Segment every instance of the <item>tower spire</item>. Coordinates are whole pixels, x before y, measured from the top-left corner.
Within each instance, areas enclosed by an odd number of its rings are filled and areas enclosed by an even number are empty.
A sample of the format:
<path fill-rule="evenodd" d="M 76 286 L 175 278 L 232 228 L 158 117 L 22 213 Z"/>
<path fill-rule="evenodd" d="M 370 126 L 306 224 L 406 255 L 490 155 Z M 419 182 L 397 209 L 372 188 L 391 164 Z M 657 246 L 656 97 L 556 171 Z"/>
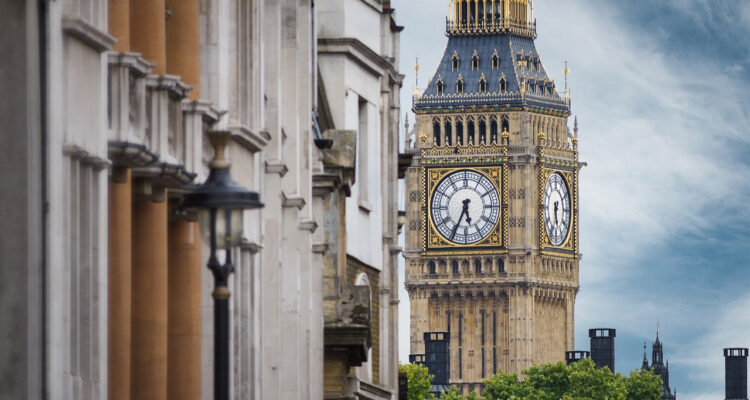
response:
<path fill-rule="evenodd" d="M 421 65 L 419 63 L 419 59 L 417 55 L 413 68 L 415 71 L 415 83 L 414 94 L 415 96 L 419 94 L 419 70 L 421 69 Z"/>
<path fill-rule="evenodd" d="M 643 357 L 641 369 L 644 370 L 648 369 L 650 367 L 648 367 L 647 348 L 647 344 L 644 340 L 643 349 Z"/>

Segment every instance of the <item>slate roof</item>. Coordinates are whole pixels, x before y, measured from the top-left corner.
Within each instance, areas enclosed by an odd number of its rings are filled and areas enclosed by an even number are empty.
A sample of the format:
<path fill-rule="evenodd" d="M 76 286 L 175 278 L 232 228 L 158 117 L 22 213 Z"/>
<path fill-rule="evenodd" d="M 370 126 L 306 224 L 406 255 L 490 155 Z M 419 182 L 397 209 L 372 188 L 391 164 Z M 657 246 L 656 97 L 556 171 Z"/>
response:
<path fill-rule="evenodd" d="M 554 84 L 545 71 L 532 39 L 509 34 L 493 34 L 491 35 L 455 35 L 450 37 L 439 66 L 422 95 L 414 98 L 414 110 L 419 111 L 437 108 L 483 106 L 527 106 L 569 113 L 568 103 L 556 92 Z M 521 96 L 521 83 L 525 79 L 530 87 L 537 87 L 539 92 L 533 93 L 529 89 Z M 479 83 L 483 73 L 488 87 L 485 93 L 479 93 Z M 479 70 L 472 70 L 472 57 L 475 50 L 479 58 Z M 461 61 L 458 70 L 452 70 L 452 59 L 455 53 Z M 492 57 L 496 49 L 499 59 L 499 68 L 492 69 Z M 463 78 L 464 86 L 463 93 L 457 93 L 457 84 L 459 76 Z M 500 92 L 500 78 L 505 76 L 507 87 L 505 92 Z M 438 94 L 437 85 L 441 79 L 444 85 L 443 94 Z M 518 65 L 520 60 L 527 60 L 528 65 L 525 69 Z"/>

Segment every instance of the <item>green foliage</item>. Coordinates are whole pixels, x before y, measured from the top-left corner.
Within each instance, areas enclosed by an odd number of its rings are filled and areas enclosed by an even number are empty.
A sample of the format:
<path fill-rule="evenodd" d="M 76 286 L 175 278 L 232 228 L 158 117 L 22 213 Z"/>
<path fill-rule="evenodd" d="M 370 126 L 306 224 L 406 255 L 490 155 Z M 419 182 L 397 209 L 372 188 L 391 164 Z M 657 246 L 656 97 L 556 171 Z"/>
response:
<path fill-rule="evenodd" d="M 482 398 L 475 392 L 471 392 L 470 394 L 466 396 L 466 400 L 482 400 Z"/>
<path fill-rule="evenodd" d="M 426 367 L 416 364 L 399 364 L 399 372 L 405 372 L 408 379 L 408 400 L 435 400 L 434 395 L 430 394 L 431 382 L 433 378 Z"/>
<path fill-rule="evenodd" d="M 456 386 L 451 386 L 449 390 L 446 393 L 445 391 L 441 393 L 440 400 L 463 400 L 463 396 L 461 394 L 459 390 Z"/>
<path fill-rule="evenodd" d="M 631 371 L 629 378 L 626 383 L 627 395 L 627 400 L 660 400 L 661 396 L 660 392 L 663 384 L 661 378 L 650 371 L 638 369 L 640 370 Z"/>
<path fill-rule="evenodd" d="M 595 369 L 593 361 L 586 359 L 568 366 L 561 362 L 531 367 L 523 372 L 525 380 L 520 380 L 516 373 L 508 374 L 498 374 L 484 381 L 484 400 L 651 400 L 660 400 L 661 383 L 660 378 L 649 371 L 632 371 L 629 377 L 624 377 L 620 374 L 614 374 L 607 368 Z"/>

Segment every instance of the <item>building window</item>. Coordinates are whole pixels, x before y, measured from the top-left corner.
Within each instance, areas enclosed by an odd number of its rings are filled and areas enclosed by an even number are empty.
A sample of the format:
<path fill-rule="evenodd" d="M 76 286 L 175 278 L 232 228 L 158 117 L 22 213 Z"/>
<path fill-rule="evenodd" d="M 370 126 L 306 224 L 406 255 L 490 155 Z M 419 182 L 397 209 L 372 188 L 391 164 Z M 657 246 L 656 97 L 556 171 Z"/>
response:
<path fill-rule="evenodd" d="M 498 128 L 497 119 L 493 118 L 490 123 L 490 139 L 491 143 L 497 143 L 498 135 Z"/>
<path fill-rule="evenodd" d="M 474 260 L 475 268 L 475 274 L 482 274 L 482 265 L 481 260 L 477 258 L 477 259 Z"/>
<path fill-rule="evenodd" d="M 487 131 L 486 120 L 482 117 L 479 122 L 479 143 L 482 144 L 487 144 L 486 137 Z"/>
<path fill-rule="evenodd" d="M 492 70 L 500 69 L 499 68 L 499 57 L 497 51 L 498 50 L 495 50 L 492 56 Z"/>
<path fill-rule="evenodd" d="M 500 91 L 501 92 L 506 92 L 507 90 L 507 82 L 504 76 L 502 77 L 501 77 L 499 85 Z"/>
<path fill-rule="evenodd" d="M 436 87 L 437 95 L 443 95 L 444 91 L 444 83 L 442 79 L 443 78 L 439 78 L 436 84 Z"/>
<path fill-rule="evenodd" d="M 479 59 L 478 54 L 476 50 L 474 50 L 474 53 L 472 57 L 471 63 L 472 67 L 472 71 L 480 70 L 479 69 Z"/>
<path fill-rule="evenodd" d="M 464 131 L 463 126 L 463 121 L 459 118 L 456 123 L 456 144 L 461 145 L 465 144 L 464 143 L 463 138 Z"/>
<path fill-rule="evenodd" d="M 502 258 L 498 258 L 497 260 L 498 266 L 498 272 L 500 273 L 504 273 L 505 271 L 504 261 Z"/>
<path fill-rule="evenodd" d="M 446 119 L 444 123 L 444 129 L 445 139 L 444 141 L 445 145 L 450 146 L 452 143 L 452 127 L 450 119 Z"/>
<path fill-rule="evenodd" d="M 487 89 L 487 86 L 486 79 L 483 74 L 479 82 L 479 92 L 482 93 L 486 93 Z"/>
<path fill-rule="evenodd" d="M 460 60 L 456 51 L 455 50 L 451 59 L 451 63 L 452 71 L 455 71 L 459 69 L 460 67 Z"/>
<path fill-rule="evenodd" d="M 358 134 L 357 148 L 358 152 L 358 172 L 357 183 L 359 187 L 359 203 L 361 207 L 369 208 L 368 185 L 368 174 L 371 169 L 369 163 L 369 136 L 368 131 L 369 127 L 368 120 L 368 101 L 360 97 L 358 107 L 358 115 L 359 119 L 358 124 L 359 129 Z"/>
<path fill-rule="evenodd" d="M 436 275 L 436 266 L 435 262 L 431 260 L 428 265 L 429 273 L 431 275 Z"/>
<path fill-rule="evenodd" d="M 453 273 L 454 275 L 458 275 L 460 272 L 459 262 L 457 260 L 453 260 L 452 263 L 452 267 Z"/>
<path fill-rule="evenodd" d="M 458 94 L 462 94 L 464 90 L 464 83 L 463 78 L 460 74 L 459 76 L 456 85 L 456 91 Z"/>
<path fill-rule="evenodd" d="M 441 131 L 440 133 L 441 127 L 440 120 L 436 117 L 433 122 L 433 134 L 434 142 L 436 146 L 440 146 L 441 144 Z"/>
<path fill-rule="evenodd" d="M 473 117 L 470 117 L 470 118 L 467 125 L 467 130 L 468 134 L 467 143 L 471 145 L 475 144 L 475 122 Z"/>

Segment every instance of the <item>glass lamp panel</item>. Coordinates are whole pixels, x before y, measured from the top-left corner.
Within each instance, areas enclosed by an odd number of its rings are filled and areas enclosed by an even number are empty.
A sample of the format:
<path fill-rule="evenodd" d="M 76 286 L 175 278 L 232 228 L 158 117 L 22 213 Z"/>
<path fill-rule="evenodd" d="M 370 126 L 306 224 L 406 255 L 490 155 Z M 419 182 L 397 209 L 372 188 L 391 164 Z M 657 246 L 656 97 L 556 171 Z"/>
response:
<path fill-rule="evenodd" d="M 243 209 L 218 209 L 216 212 L 216 249 L 224 249 L 238 244 L 241 239 L 243 226 Z M 199 219 L 201 230 L 201 238 L 206 245 L 210 246 L 211 231 L 210 230 L 210 210 L 206 209 L 202 209 L 199 213 Z"/>

